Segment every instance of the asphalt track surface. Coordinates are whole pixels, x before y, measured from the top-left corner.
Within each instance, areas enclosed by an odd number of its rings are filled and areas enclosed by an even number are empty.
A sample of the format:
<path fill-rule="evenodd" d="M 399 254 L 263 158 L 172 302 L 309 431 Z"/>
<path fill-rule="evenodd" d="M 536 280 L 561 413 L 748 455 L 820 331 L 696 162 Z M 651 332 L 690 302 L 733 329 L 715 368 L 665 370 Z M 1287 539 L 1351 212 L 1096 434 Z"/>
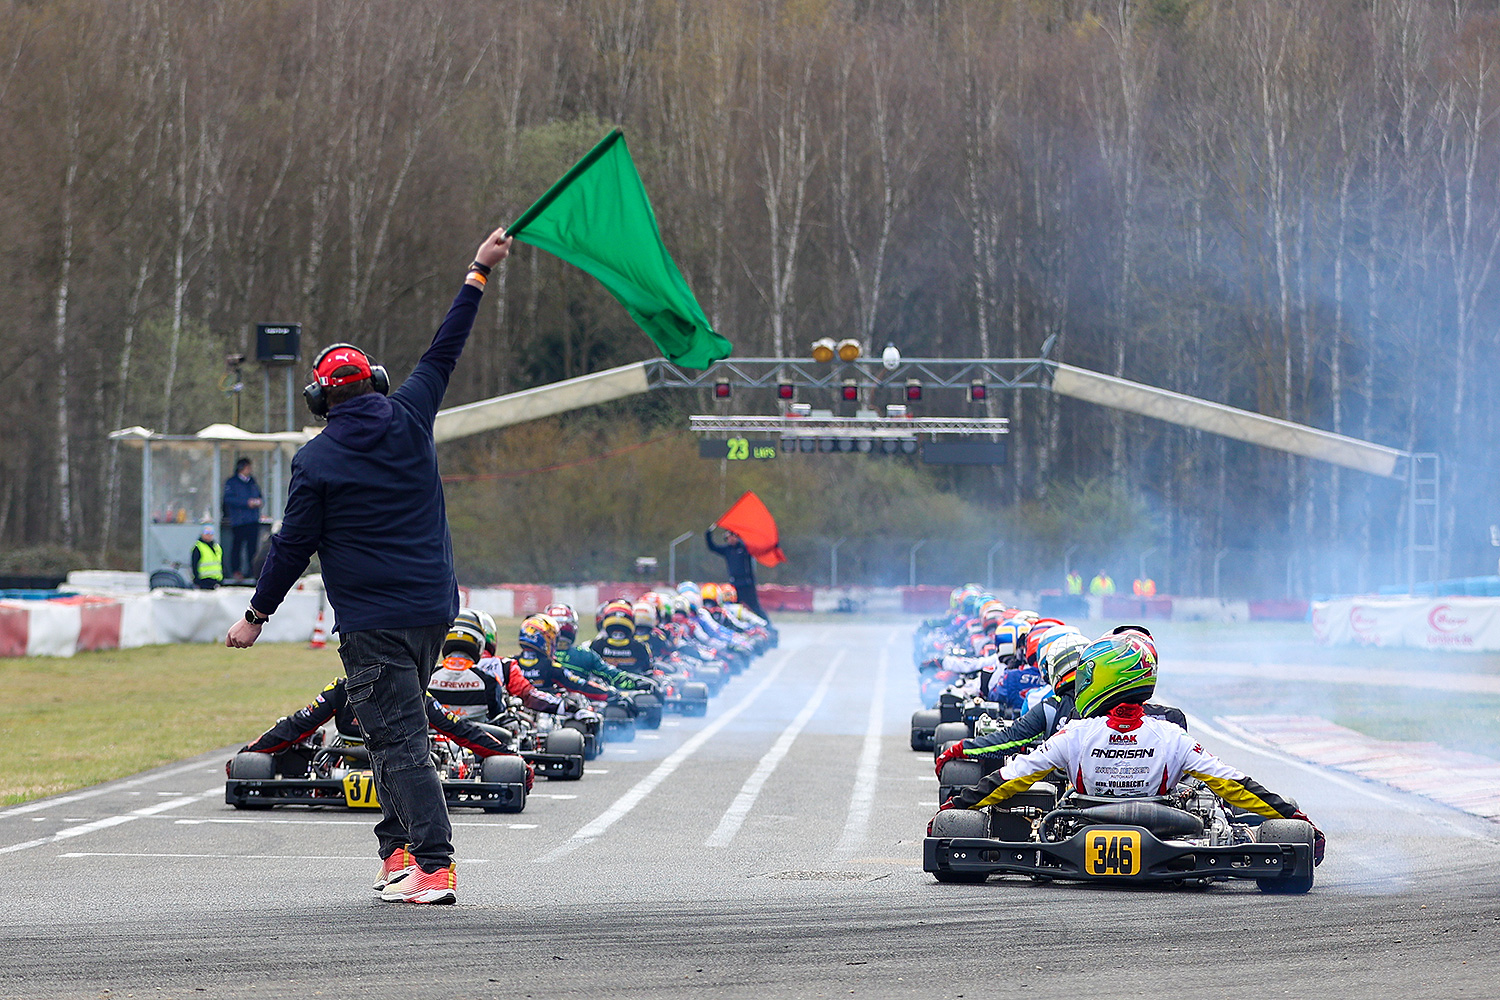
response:
<path fill-rule="evenodd" d="M 1305 897 L 1264 897 L 1250 883 L 1181 890 L 1125 890 L 1002 879 L 981 886 L 939 885 L 921 871 L 920 842 L 937 794 L 929 756 L 908 749 L 908 718 L 917 701 L 907 624 L 788 625 L 780 646 L 727 686 L 703 719 L 674 719 L 631 744 L 611 744 L 579 783 L 541 782 L 522 815 L 454 812 L 461 902 L 449 908 L 379 903 L 368 888 L 375 868 L 369 818 L 342 811 L 237 812 L 223 804 L 223 751 L 82 792 L 0 811 L 0 852 L 6 887 L 0 946 L 0 997 L 887 997 L 1497 997 L 1500 984 L 1500 827 L 1427 801 L 1260 750 L 1206 727 L 1238 706 L 1216 701 L 1199 680 L 1187 704 L 1205 744 L 1276 790 L 1296 796 L 1331 837 L 1315 889 Z"/>

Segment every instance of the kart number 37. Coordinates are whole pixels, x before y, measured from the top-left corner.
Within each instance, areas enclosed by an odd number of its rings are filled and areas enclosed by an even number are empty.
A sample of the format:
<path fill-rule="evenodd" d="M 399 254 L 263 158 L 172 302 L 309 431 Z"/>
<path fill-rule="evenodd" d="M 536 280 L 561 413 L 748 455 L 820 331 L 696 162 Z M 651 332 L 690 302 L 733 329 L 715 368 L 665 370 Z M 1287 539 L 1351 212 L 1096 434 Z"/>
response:
<path fill-rule="evenodd" d="M 1140 870 L 1141 838 L 1139 832 L 1126 830 L 1094 829 L 1087 833 L 1085 860 L 1086 871 L 1094 875 L 1104 876 L 1115 875 L 1125 876 L 1137 874 Z"/>
<path fill-rule="evenodd" d="M 347 806 L 351 808 L 380 808 L 372 773 L 367 771 L 352 771 L 343 777 L 343 788 Z"/>

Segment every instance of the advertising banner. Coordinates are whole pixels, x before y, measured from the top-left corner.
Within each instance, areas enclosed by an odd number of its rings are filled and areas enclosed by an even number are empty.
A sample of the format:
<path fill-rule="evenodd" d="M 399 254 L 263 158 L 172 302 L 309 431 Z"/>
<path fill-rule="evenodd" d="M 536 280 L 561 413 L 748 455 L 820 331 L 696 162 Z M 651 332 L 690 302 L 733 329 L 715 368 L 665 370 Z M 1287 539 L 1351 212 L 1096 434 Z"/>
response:
<path fill-rule="evenodd" d="M 1358 645 L 1482 651 L 1500 651 L 1500 598 L 1454 597 L 1441 598 L 1346 598 L 1313 603 L 1312 622 L 1316 641 L 1325 645 Z"/>

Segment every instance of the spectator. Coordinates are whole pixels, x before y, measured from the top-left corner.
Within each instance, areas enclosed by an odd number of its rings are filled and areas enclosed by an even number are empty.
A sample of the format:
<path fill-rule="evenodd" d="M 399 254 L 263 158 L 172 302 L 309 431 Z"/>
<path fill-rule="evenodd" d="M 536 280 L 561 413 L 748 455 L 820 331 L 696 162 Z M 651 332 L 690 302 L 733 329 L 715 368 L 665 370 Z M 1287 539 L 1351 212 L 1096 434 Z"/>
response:
<path fill-rule="evenodd" d="M 1065 578 L 1066 590 L 1066 594 L 1070 596 L 1081 596 L 1083 592 L 1083 579 L 1080 574 L 1075 570 L 1069 570 Z"/>
<path fill-rule="evenodd" d="M 191 560 L 194 586 L 200 589 L 209 590 L 218 589 L 223 579 L 223 555 L 221 547 L 216 541 L 215 528 L 209 523 L 202 527 L 199 538 L 194 544 L 191 555 Z"/>
<path fill-rule="evenodd" d="M 229 550 L 226 568 L 233 582 L 244 582 L 251 569 L 253 558 L 259 541 L 260 512 L 263 502 L 261 490 L 252 475 L 252 462 L 247 456 L 237 459 L 234 473 L 225 483 L 222 503 L 224 516 L 230 527 Z"/>
<path fill-rule="evenodd" d="M 1115 595 L 1116 589 L 1115 583 L 1106 570 L 1101 569 L 1090 583 L 1089 591 L 1091 595 L 1098 597 Z"/>
<path fill-rule="evenodd" d="M 1133 583 L 1133 593 L 1136 597 L 1145 598 L 1150 598 L 1156 596 L 1156 585 L 1153 578 L 1136 578 Z"/>

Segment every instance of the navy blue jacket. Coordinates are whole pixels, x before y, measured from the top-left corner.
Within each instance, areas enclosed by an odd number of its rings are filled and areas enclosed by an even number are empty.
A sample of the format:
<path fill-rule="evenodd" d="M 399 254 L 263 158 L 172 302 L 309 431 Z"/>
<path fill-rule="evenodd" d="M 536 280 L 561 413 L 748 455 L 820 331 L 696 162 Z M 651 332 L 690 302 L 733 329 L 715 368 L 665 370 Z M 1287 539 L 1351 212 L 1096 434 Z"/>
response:
<path fill-rule="evenodd" d="M 289 494 L 280 532 L 274 537 L 251 604 L 264 615 L 274 612 L 317 551 L 329 602 L 335 613 L 335 629 L 341 632 L 415 627 L 451 622 L 459 607 L 451 544 L 432 426 L 457 360 L 471 331 L 482 292 L 466 284 L 459 292 L 431 344 L 408 379 L 389 398 L 369 392 L 330 409 L 327 429 L 301 448 L 292 461 Z"/>
<path fill-rule="evenodd" d="M 724 558 L 726 562 L 726 572 L 737 588 L 754 589 L 754 573 L 752 557 L 743 542 L 731 542 L 722 546 L 715 543 L 713 536 L 714 528 L 708 528 L 705 533 L 705 538 L 708 549 Z"/>
<path fill-rule="evenodd" d="M 262 509 L 250 507 L 248 501 L 252 499 L 263 499 L 261 491 L 253 476 L 243 480 L 236 473 L 225 482 L 222 500 L 224 515 L 232 526 L 240 526 L 259 523 Z"/>

